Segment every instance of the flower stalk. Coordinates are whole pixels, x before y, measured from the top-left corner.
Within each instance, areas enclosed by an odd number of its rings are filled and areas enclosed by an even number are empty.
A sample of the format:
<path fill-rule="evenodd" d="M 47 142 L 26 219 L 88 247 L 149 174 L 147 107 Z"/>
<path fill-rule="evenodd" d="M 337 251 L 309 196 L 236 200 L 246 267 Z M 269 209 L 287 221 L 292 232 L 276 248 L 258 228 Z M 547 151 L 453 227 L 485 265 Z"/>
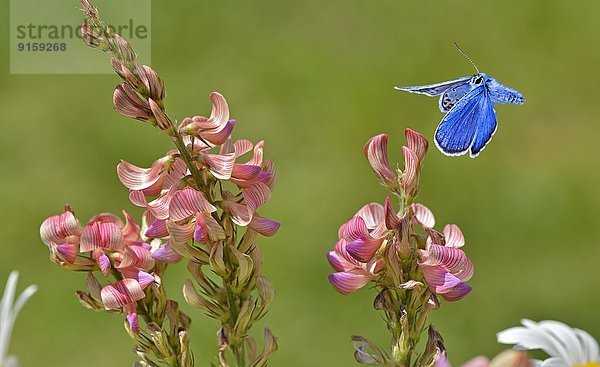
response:
<path fill-rule="evenodd" d="M 449 301 L 455 301 L 465 296 L 472 290 L 466 283 L 473 274 L 472 264 L 460 248 L 464 245 L 464 237 L 456 225 L 446 225 L 441 233 L 434 229 L 435 221 L 432 212 L 425 206 L 415 202 L 419 189 L 420 172 L 428 146 L 427 139 L 414 131 L 406 129 L 407 146 L 402 147 L 404 158 L 404 169 L 392 170 L 387 157 L 387 136 L 383 134 L 374 137 L 367 142 L 364 149 L 365 155 L 382 185 L 399 200 L 400 211 L 393 210 L 390 198 L 386 198 L 384 204 L 372 203 L 363 206 L 354 217 L 340 227 L 338 241 L 327 257 L 335 272 L 329 276 L 329 280 L 336 290 L 343 294 L 349 294 L 370 283 L 374 283 L 378 292 L 373 307 L 383 313 L 391 339 L 390 351 L 386 352 L 365 338 L 358 336 L 353 336 L 356 360 L 362 364 L 392 367 L 433 366 L 445 353 L 442 338 L 433 326 L 428 323 L 428 315 L 439 306 L 438 295 Z M 422 334 L 428 329 L 428 340 L 424 350 L 419 352 L 417 348 Z"/>
<path fill-rule="evenodd" d="M 49 249 L 53 261 L 68 269 L 89 271 L 88 292 L 78 292 L 79 299 L 86 307 L 98 310 L 118 310 L 126 314 L 126 329 L 137 346 L 138 366 L 193 366 L 188 337 L 190 318 L 179 310 L 177 303 L 167 298 L 162 282 L 167 266 L 186 259 L 191 277 L 182 287 L 186 302 L 220 322 L 216 363 L 221 366 L 254 367 L 266 366 L 270 356 L 277 348 L 276 339 L 268 328 L 264 332 L 264 347 L 260 350 L 257 343 L 250 335 L 252 325 L 265 315 L 274 295 L 273 285 L 261 275 L 263 256 L 257 244 L 259 236 L 273 236 L 279 228 L 280 223 L 258 215 L 257 210 L 269 200 L 275 181 L 274 163 L 263 158 L 264 141 L 254 144 L 247 140 L 233 140 L 231 134 L 236 121 L 229 119 L 229 105 L 221 94 L 214 92 L 210 95 L 212 110 L 209 117 L 197 116 L 186 118 L 180 123 L 168 117 L 164 102 L 165 93 L 164 82 L 152 68 L 137 63 L 135 52 L 129 43 L 110 29 L 100 18 L 98 11 L 86 0 L 81 0 L 86 19 L 82 29 L 83 39 L 88 46 L 99 49 L 111 55 L 111 65 L 122 80 L 113 93 L 114 108 L 122 115 L 147 123 L 161 130 L 173 141 L 176 149 L 169 151 L 146 169 L 123 161 L 117 167 L 118 178 L 129 191 L 129 199 L 135 205 L 144 209 L 142 225 L 138 226 L 126 212 L 125 223 L 112 214 L 101 214 L 93 218 L 82 229 L 71 209 L 67 208 L 64 213 L 49 218 L 42 224 L 41 235 Z M 91 272 L 100 272 L 109 283 L 103 286 Z M 251 151 L 253 156 L 246 162 L 237 161 Z"/>

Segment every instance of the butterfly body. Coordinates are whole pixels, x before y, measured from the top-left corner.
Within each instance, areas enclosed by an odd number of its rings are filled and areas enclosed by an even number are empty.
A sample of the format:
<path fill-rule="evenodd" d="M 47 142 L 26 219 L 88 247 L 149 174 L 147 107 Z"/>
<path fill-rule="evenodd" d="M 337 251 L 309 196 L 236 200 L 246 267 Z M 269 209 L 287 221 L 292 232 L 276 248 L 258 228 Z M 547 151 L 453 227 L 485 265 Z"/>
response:
<path fill-rule="evenodd" d="M 476 157 L 485 147 L 489 143 L 497 128 L 497 122 L 494 104 L 524 104 L 524 99 L 521 93 L 501 84 L 494 78 L 484 73 L 478 73 L 472 76 L 463 77 L 455 80 L 430 85 L 407 87 L 395 87 L 395 89 L 430 96 L 439 96 L 439 109 L 446 114 L 437 128 L 435 134 L 435 144 L 444 154 L 452 156 L 462 155 L 470 151 L 470 157 Z"/>

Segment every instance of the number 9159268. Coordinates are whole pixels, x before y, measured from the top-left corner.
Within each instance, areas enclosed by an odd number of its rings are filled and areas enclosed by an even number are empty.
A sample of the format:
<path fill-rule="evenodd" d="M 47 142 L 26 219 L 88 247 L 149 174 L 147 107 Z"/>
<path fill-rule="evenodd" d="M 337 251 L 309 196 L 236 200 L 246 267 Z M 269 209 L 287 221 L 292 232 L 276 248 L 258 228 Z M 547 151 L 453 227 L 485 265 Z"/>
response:
<path fill-rule="evenodd" d="M 65 43 L 39 42 L 41 43 L 35 42 L 30 42 L 26 43 L 18 43 L 17 47 L 18 51 L 37 52 L 63 52 L 67 50 L 67 44 Z"/>

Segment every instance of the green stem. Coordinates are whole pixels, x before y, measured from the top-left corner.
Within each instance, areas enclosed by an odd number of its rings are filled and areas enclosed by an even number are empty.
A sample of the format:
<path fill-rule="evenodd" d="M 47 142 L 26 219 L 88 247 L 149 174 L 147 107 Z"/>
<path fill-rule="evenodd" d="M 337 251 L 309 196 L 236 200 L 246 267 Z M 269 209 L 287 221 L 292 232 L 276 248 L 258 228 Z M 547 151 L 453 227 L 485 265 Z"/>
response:
<path fill-rule="evenodd" d="M 174 130 L 171 136 L 174 143 L 181 154 L 182 159 L 183 159 L 191 173 L 198 188 L 201 189 L 203 185 L 203 181 L 201 176 L 195 164 L 193 159 L 187 149 L 183 140 L 177 131 Z"/>

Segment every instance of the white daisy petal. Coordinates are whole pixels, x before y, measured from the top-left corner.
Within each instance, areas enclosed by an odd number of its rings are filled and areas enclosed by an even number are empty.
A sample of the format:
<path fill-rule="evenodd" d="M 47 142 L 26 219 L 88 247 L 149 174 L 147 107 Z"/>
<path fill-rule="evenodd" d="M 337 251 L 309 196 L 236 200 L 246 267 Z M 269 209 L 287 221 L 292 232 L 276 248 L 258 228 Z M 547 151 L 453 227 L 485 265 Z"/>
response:
<path fill-rule="evenodd" d="M 528 327 L 515 327 L 502 331 L 497 334 L 497 339 L 500 344 L 515 344 L 514 349 L 529 350 L 540 349 L 544 351 L 552 357 L 561 357 L 566 360 L 568 355 L 562 346 L 556 342 L 553 338 L 549 338 L 537 325 L 528 325 Z"/>
<path fill-rule="evenodd" d="M 584 353 L 583 348 L 573 328 L 570 327 L 558 321 L 547 320 L 539 322 L 540 326 L 548 331 L 547 335 L 553 335 L 557 342 L 561 343 L 565 347 L 565 351 L 568 353 L 568 357 L 567 361 L 571 366 L 576 365 L 582 365 L 588 362 L 586 353 Z"/>
<path fill-rule="evenodd" d="M 564 360 L 560 358 L 554 357 L 547 359 L 543 361 L 541 366 L 544 367 L 571 367 L 571 365 Z"/>
<path fill-rule="evenodd" d="M 586 362 L 600 362 L 600 354 L 598 342 L 588 333 L 586 331 L 578 329 L 574 329 L 580 341 L 584 351 L 586 358 Z"/>

